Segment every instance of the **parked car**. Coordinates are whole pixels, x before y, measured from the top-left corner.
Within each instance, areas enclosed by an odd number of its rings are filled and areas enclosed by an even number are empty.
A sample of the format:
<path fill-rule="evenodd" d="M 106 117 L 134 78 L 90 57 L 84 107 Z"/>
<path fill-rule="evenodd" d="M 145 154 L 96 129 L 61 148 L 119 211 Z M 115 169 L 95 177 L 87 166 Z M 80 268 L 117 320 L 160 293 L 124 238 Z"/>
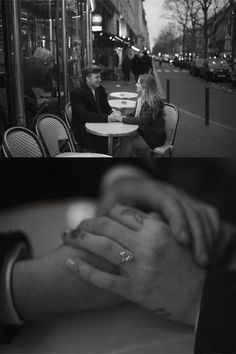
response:
<path fill-rule="evenodd" d="M 173 64 L 175 67 L 179 67 L 181 69 L 188 69 L 189 67 L 189 59 L 187 58 L 179 57 L 178 59 L 176 56 L 173 62 Z"/>
<path fill-rule="evenodd" d="M 225 59 L 215 58 L 213 59 L 208 59 L 204 60 L 202 67 L 200 67 L 200 77 L 203 78 L 208 81 L 218 79 L 226 79 L 230 78 L 231 72 L 231 70 Z"/>
<path fill-rule="evenodd" d="M 206 59 L 203 58 L 197 58 L 193 59 L 190 63 L 190 66 L 189 71 L 190 69 L 190 74 L 194 75 L 195 76 L 199 75 L 200 73 L 200 69 L 203 65 L 204 60 Z"/>

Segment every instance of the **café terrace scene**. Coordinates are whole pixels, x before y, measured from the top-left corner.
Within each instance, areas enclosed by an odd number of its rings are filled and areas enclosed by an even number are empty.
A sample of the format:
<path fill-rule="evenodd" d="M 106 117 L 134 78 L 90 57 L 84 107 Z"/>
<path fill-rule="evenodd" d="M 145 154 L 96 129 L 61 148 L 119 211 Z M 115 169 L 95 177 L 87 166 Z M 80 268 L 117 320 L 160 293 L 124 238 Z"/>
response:
<path fill-rule="evenodd" d="M 106 157 L 111 158 L 128 157 L 235 157 L 236 119 L 236 3 L 231 0 L 129 0 L 0 0 L 0 158 L 35 157 Z"/>

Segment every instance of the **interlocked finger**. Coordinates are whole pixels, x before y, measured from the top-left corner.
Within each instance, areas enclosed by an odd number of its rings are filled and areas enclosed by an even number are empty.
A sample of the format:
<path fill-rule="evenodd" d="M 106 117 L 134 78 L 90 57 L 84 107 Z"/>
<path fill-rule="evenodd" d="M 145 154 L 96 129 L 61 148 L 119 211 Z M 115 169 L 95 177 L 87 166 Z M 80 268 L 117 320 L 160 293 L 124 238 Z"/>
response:
<path fill-rule="evenodd" d="M 79 230 L 75 230 L 70 233 L 64 236 L 65 238 L 64 242 L 69 244 L 73 243 L 69 240 L 72 238 L 74 245 L 79 248 L 86 250 L 108 261 L 117 266 L 119 265 L 123 265 L 134 260 L 134 256 L 133 252 L 122 245 L 111 239 L 91 233 Z"/>

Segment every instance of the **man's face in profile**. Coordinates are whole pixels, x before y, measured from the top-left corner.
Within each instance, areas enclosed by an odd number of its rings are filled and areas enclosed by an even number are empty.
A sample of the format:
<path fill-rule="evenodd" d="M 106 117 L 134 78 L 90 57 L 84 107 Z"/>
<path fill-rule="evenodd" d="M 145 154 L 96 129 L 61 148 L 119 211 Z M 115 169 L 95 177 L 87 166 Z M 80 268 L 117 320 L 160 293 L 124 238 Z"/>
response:
<path fill-rule="evenodd" d="M 99 87 L 100 87 L 101 81 L 102 81 L 101 78 L 101 73 L 96 73 L 98 74 L 91 74 L 85 79 L 87 79 L 87 83 L 91 88 L 95 89 Z"/>

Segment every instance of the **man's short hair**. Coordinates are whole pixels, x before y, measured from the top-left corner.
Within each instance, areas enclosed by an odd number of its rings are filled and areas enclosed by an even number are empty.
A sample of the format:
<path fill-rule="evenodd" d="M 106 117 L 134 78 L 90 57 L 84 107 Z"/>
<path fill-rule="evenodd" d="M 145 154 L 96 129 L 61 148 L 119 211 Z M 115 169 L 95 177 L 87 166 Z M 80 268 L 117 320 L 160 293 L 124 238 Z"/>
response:
<path fill-rule="evenodd" d="M 96 74 L 101 73 L 101 68 L 99 66 L 95 65 L 90 65 L 92 66 L 89 66 L 85 69 L 84 74 L 85 77 L 87 77 L 91 75 L 92 74 Z"/>

